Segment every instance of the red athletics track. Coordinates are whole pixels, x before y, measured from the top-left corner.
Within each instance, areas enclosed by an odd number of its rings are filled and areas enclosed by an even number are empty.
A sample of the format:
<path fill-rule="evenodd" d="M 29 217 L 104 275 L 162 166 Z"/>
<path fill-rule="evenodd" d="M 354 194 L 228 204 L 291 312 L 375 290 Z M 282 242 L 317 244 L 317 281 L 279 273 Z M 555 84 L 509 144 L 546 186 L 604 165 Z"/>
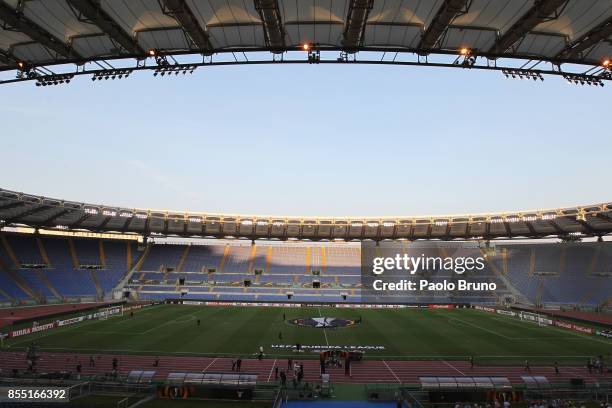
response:
<path fill-rule="evenodd" d="M 108 304 L 110 306 L 112 302 L 103 303 L 101 302 L 95 302 L 93 303 L 57 304 L 53 305 L 17 307 L 0 309 L 0 327 L 11 324 L 16 321 L 30 319 L 42 319 L 61 314 L 67 314 L 97 307 L 100 307 Z"/>
<path fill-rule="evenodd" d="M 352 377 L 345 376 L 342 368 L 328 369 L 333 383 L 417 383 L 420 376 L 501 376 L 509 378 L 512 383 L 522 383 L 521 375 L 543 375 L 548 377 L 551 382 L 573 378 L 584 378 L 589 382 L 603 379 L 612 380 L 612 374 L 589 374 L 585 367 L 560 367 L 561 374 L 557 376 L 552 367 L 533 367 L 530 374 L 521 367 L 476 367 L 472 369 L 467 361 L 405 361 L 367 360 L 352 363 Z M 154 356 L 116 355 L 119 361 L 119 373 L 125 375 L 132 370 L 156 370 L 156 379 L 163 379 L 171 372 L 231 372 L 231 358 L 223 358 L 180 356 L 160 356 L 160 367 L 153 367 Z M 93 355 L 96 362 L 95 367 L 89 367 L 89 359 L 92 354 L 58 353 L 46 353 L 40 353 L 38 372 L 59 371 L 63 370 L 75 372 L 77 361 L 81 362 L 83 375 L 111 373 L 112 354 Z M 242 373 L 258 374 L 258 381 L 274 380 L 274 367 L 278 366 L 279 370 L 287 368 L 287 360 L 265 359 L 261 361 L 254 359 L 242 359 Z M 0 367 L 4 373 L 15 368 L 23 371 L 27 365 L 24 352 L 0 352 Z M 319 360 L 293 360 L 304 364 L 306 381 L 313 381 L 319 379 Z"/>

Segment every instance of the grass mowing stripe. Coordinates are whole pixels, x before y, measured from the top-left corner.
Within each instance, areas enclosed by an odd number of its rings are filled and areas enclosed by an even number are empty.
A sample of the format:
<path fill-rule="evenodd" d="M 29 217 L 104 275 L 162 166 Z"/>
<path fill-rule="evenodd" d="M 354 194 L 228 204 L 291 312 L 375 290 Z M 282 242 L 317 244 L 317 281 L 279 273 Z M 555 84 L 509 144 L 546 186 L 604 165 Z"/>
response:
<path fill-rule="evenodd" d="M 8 349 L 22 350 L 25 344 L 35 339 L 41 349 L 51 351 L 74 351 L 104 353 L 220 357 L 254 356 L 259 346 L 264 346 L 266 355 L 272 359 L 292 356 L 288 350 L 270 348 L 273 343 L 313 345 L 384 346 L 385 350 L 366 350 L 365 358 L 369 360 L 395 359 L 432 360 L 466 360 L 469 355 L 475 357 L 480 364 L 520 364 L 527 358 L 538 364 L 549 365 L 558 360 L 560 364 L 583 364 L 589 356 L 608 355 L 612 341 L 552 327 L 539 327 L 473 310 L 464 309 L 448 311 L 367 309 L 356 311 L 321 306 L 290 309 L 275 308 L 212 307 L 188 305 L 161 305 L 138 311 L 132 319 L 128 315 L 101 321 L 89 321 L 4 341 Z M 347 319 L 363 316 L 362 324 L 340 329 L 306 327 L 287 324 L 286 319 L 332 316 Z M 317 353 L 306 351 L 302 357 L 317 359 Z M 196 316 L 202 323 L 199 328 L 195 323 Z"/>

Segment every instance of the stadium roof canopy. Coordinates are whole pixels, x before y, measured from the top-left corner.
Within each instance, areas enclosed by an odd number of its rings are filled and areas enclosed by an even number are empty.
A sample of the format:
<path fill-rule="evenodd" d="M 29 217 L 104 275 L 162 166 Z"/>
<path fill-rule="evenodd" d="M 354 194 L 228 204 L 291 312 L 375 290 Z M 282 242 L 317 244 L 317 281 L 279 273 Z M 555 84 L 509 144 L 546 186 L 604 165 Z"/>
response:
<path fill-rule="evenodd" d="M 103 70 L 101 77 L 123 78 L 134 70 L 150 69 L 162 73 L 186 72 L 207 64 L 307 62 L 312 63 L 347 63 L 352 62 L 440 66 L 504 70 L 508 77 L 542 79 L 538 74 L 564 75 L 571 82 L 606 80 L 611 79 L 609 62 L 612 57 L 612 0 L 247 0 L 0 0 L 0 71 L 18 70 L 18 76 L 0 83 L 36 79 L 42 86 L 68 82 L 76 75 L 93 74 Z M 362 56 L 370 50 L 378 55 L 369 59 Z M 290 56 L 292 51 L 301 51 L 296 59 Z M 192 61 L 179 58 L 185 56 L 198 57 Z M 112 72 L 119 68 L 129 70 L 124 72 Z M 582 76 L 571 77 L 568 72 Z"/>
<path fill-rule="evenodd" d="M 546 210 L 484 214 L 448 216 L 400 217 L 306 217 L 230 215 L 151 210 L 105 206 L 54 199 L 0 189 L 0 228 L 8 226 L 28 226 L 37 228 L 78 231 L 132 233 L 146 236 L 153 235 L 189 237 L 229 237 L 255 239 L 280 239 L 337 240 L 434 239 L 447 240 L 529 238 L 560 237 L 567 238 L 595 236 L 599 237 L 612 233 L 612 203 Z"/>

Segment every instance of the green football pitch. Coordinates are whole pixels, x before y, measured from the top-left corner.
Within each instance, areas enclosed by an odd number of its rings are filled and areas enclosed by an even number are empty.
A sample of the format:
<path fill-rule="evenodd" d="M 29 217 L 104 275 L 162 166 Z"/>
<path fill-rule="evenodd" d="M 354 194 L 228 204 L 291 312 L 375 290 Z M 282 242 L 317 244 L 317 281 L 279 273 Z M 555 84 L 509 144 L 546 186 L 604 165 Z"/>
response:
<path fill-rule="evenodd" d="M 604 355 L 607 359 L 612 351 L 612 340 L 552 327 L 544 327 L 512 318 L 468 309 L 442 310 L 410 309 L 363 309 L 317 308 L 212 307 L 180 305 L 158 305 L 138 311 L 132 316 L 114 317 L 107 320 L 94 320 L 5 341 L 5 349 L 12 350 L 24 348 L 34 340 L 43 351 L 105 352 L 110 353 L 172 355 L 253 356 L 262 345 L 268 358 L 292 355 L 289 350 L 271 347 L 276 344 L 289 345 L 294 344 L 332 346 L 381 346 L 382 350 L 366 350 L 366 358 L 406 359 L 463 359 L 473 356 L 478 363 L 518 363 L 526 357 L 535 362 L 540 361 L 583 364 L 589 356 Z M 361 323 L 348 327 L 326 329 L 293 325 L 287 320 L 322 316 L 346 319 L 362 319 Z M 306 352 L 304 356 L 316 357 L 315 353 Z"/>

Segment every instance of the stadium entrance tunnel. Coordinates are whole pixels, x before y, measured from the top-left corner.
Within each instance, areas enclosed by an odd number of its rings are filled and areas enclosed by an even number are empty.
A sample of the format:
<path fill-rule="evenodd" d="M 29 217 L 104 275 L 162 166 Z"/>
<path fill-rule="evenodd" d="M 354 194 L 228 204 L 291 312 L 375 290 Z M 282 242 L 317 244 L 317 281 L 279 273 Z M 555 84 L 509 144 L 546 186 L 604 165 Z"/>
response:
<path fill-rule="evenodd" d="M 316 317 L 310 318 L 299 318 L 287 320 L 288 323 L 299 326 L 318 328 L 332 328 L 349 327 L 354 326 L 361 323 L 361 319 L 346 319 L 331 317 Z"/>

